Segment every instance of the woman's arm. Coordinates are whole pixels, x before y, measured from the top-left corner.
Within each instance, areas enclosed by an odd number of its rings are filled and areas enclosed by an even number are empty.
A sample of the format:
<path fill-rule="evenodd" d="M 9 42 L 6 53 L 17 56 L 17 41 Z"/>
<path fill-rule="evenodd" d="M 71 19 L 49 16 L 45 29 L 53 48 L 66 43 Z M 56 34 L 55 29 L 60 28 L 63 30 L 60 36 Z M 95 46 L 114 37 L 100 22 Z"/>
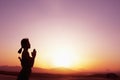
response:
<path fill-rule="evenodd" d="M 33 67 L 35 58 L 36 56 L 36 50 L 34 49 L 32 53 L 31 51 L 32 58 L 31 56 L 30 66 Z"/>

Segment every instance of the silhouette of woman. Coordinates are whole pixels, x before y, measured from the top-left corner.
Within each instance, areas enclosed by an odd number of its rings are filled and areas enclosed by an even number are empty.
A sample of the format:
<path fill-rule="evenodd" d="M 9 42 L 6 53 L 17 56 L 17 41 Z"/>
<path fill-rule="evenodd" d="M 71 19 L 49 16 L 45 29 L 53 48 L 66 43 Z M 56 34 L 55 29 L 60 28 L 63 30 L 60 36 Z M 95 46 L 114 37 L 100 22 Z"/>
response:
<path fill-rule="evenodd" d="M 32 68 L 34 64 L 34 60 L 36 55 L 36 51 L 34 48 L 33 52 L 31 52 L 32 57 L 30 57 L 28 50 L 30 47 L 29 39 L 27 38 L 25 38 L 21 40 L 21 47 L 18 52 L 19 53 L 21 53 L 22 51 L 22 57 L 18 57 L 21 63 L 22 68 L 18 76 L 17 80 L 29 80 L 29 79 L 31 72 L 31 68 Z M 22 50 L 23 48 L 23 51 Z"/>

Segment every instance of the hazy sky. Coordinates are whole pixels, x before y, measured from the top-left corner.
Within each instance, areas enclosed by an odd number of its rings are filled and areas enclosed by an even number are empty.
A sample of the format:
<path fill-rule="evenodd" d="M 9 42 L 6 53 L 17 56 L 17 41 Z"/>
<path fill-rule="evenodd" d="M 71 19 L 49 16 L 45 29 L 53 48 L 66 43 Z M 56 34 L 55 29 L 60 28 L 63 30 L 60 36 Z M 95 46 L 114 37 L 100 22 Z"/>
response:
<path fill-rule="evenodd" d="M 0 58 L 0 65 L 9 65 L 11 66 L 20 65 L 20 64 L 17 58 L 18 56 L 17 50 L 20 48 L 20 41 L 21 39 L 26 37 L 30 39 L 31 45 L 32 46 L 30 52 L 34 48 L 36 48 L 38 53 L 36 59 L 35 66 L 40 67 L 47 68 L 51 67 L 50 68 L 54 67 L 52 64 L 51 60 L 51 56 L 56 50 L 56 53 L 64 49 L 69 51 L 78 56 L 75 64 L 72 66 L 78 68 L 102 70 L 110 69 L 111 70 L 119 70 L 120 66 L 120 59 L 119 61 L 120 53 L 120 0 L 0 0 L 0 53 L 1 57 Z"/>

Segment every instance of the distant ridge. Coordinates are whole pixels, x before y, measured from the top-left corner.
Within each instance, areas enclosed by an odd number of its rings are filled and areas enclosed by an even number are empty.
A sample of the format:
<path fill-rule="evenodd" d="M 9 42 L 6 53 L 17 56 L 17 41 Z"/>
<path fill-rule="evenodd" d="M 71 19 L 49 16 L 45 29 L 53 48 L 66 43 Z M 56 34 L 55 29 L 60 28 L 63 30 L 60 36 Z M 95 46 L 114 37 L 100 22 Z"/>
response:
<path fill-rule="evenodd" d="M 21 67 L 17 66 L 10 66 L 4 65 L 6 66 L 0 66 L 0 71 L 11 71 L 16 72 L 20 71 Z"/>
<path fill-rule="evenodd" d="M 38 73 L 47 73 L 60 74 L 67 74 L 76 73 L 76 71 L 66 68 L 61 67 L 49 69 L 40 68 L 36 67 L 35 66 L 32 70 L 33 72 Z M 22 69 L 21 68 L 20 66 L 0 66 L 0 71 L 7 71 L 14 72 L 18 72 Z"/>
<path fill-rule="evenodd" d="M 67 68 L 61 67 L 55 68 L 47 69 L 35 67 L 32 69 L 33 74 L 34 73 L 40 73 L 45 74 L 43 73 L 48 74 L 46 73 L 51 74 L 80 74 L 82 75 L 86 74 L 84 75 L 89 74 L 87 75 L 91 74 L 102 73 L 108 73 L 106 72 L 88 72 L 84 70 L 85 71 L 80 70 L 82 71 L 77 71 Z M 0 71 L 13 72 L 18 72 L 22 69 L 21 68 L 20 66 L 10 66 L 4 65 L 6 66 L 0 66 Z M 114 72 L 112 73 L 117 73 L 120 77 L 120 71 L 116 71 L 118 72 Z"/>

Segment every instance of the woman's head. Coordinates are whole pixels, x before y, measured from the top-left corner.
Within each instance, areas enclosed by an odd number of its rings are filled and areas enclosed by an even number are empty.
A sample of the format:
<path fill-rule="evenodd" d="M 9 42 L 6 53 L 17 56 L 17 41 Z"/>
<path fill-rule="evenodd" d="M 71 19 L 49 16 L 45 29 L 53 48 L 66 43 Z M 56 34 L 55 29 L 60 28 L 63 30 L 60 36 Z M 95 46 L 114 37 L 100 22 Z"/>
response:
<path fill-rule="evenodd" d="M 19 55 L 22 51 L 22 48 L 27 49 L 31 48 L 30 47 L 29 39 L 27 38 L 25 38 L 21 40 L 21 47 L 18 51 Z"/>
<path fill-rule="evenodd" d="M 29 39 L 27 38 L 25 38 L 21 40 L 21 48 L 28 48 L 26 49 L 30 48 L 30 46 Z"/>

